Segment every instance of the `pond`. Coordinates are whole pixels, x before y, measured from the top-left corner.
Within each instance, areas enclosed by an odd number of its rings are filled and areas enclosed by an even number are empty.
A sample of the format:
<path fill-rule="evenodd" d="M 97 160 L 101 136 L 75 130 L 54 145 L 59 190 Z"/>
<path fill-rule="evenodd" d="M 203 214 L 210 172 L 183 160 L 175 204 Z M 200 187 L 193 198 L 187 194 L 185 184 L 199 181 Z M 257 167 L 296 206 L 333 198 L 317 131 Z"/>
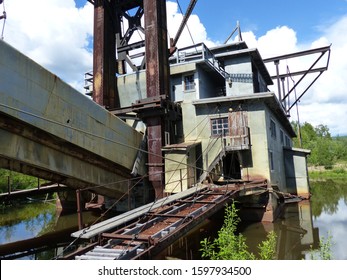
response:
<path fill-rule="evenodd" d="M 347 229 L 347 182 L 342 180 L 328 180 L 324 181 L 320 181 L 312 182 L 312 197 L 311 202 L 313 222 L 314 226 L 319 229 L 319 239 L 331 237 L 332 239 L 332 249 L 333 259 L 340 260 L 347 260 L 347 241 L 346 237 Z"/>
<path fill-rule="evenodd" d="M 269 231 L 274 230 L 278 238 L 277 243 L 277 259 L 284 260 L 298 260 L 316 258 L 320 257 L 313 250 L 318 249 L 320 242 L 331 239 L 331 248 L 332 259 L 339 260 L 347 260 L 347 241 L 345 237 L 347 232 L 347 182 L 341 181 L 324 180 L 311 182 L 311 190 L 312 196 L 310 200 L 306 200 L 299 203 L 290 203 L 286 205 L 282 216 L 273 223 L 242 223 L 240 227 L 241 233 L 245 236 L 250 251 L 257 253 L 257 246 L 266 236 Z M 52 246 L 48 248 L 42 245 L 38 250 L 25 249 L 26 253 L 16 253 L 12 259 L 53 259 L 64 250 L 64 248 L 73 241 L 69 234 L 77 230 L 78 219 L 76 214 L 64 215 L 57 211 L 54 203 L 49 201 L 43 202 L 31 201 L 3 208 L 0 214 L 0 259 L 4 257 L 7 243 L 40 236 L 44 236 Z M 223 221 L 214 217 L 194 229 L 190 233 L 173 244 L 155 258 L 160 259 L 200 259 L 200 240 L 206 237 L 215 237 Z M 97 219 L 97 213 L 88 212 L 83 214 L 84 223 L 91 223 Z M 52 243 L 51 239 L 57 241 Z"/>
<path fill-rule="evenodd" d="M 78 218 L 77 214 L 66 214 L 57 209 L 55 200 L 36 200 L 31 199 L 24 201 L 19 201 L 15 202 L 10 206 L 2 206 L 0 213 L 0 259 L 24 259 L 28 260 L 35 259 L 47 260 L 55 258 L 66 246 L 72 242 L 71 233 L 78 230 Z M 83 221 L 85 225 L 90 224 L 99 219 L 100 213 L 91 211 L 83 213 Z"/>
<path fill-rule="evenodd" d="M 248 249 L 256 255 L 258 254 L 258 245 L 265 239 L 269 231 L 274 231 L 277 236 L 277 245 L 276 258 L 279 260 L 289 260 L 320 259 L 319 248 L 321 242 L 326 244 L 331 243 L 329 246 L 332 255 L 331 259 L 340 260 L 347 260 L 347 241 L 346 237 L 347 231 L 347 181 L 317 180 L 319 181 L 311 181 L 311 198 L 298 203 L 290 203 L 286 204 L 283 214 L 273 223 L 253 223 L 241 222 L 240 227 L 240 232 L 245 236 Z M 217 236 L 217 232 L 221 225 L 221 220 L 213 219 L 203 224 L 194 230 L 187 236 L 181 239 L 159 255 L 159 259 L 172 259 L 176 258 L 183 259 L 199 259 L 201 255 L 199 251 L 200 247 L 200 240 Z"/>

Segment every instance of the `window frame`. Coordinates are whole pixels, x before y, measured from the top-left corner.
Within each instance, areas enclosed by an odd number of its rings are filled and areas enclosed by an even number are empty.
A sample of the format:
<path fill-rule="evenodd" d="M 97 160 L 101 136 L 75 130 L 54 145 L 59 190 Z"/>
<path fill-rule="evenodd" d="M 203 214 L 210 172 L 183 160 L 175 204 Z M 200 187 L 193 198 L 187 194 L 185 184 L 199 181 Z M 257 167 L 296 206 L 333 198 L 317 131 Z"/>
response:
<path fill-rule="evenodd" d="M 223 137 L 228 136 L 230 135 L 229 122 L 229 117 L 227 116 L 223 117 L 210 118 L 211 133 L 211 137 Z"/>
<path fill-rule="evenodd" d="M 193 74 L 185 75 L 183 77 L 183 91 L 186 92 L 193 91 L 196 89 L 195 78 L 194 72 Z"/>
<path fill-rule="evenodd" d="M 284 132 L 281 128 L 280 130 L 280 141 L 283 146 L 285 142 L 285 137 Z"/>
<path fill-rule="evenodd" d="M 270 132 L 271 138 L 275 139 L 276 141 L 277 137 L 277 130 L 276 123 L 271 117 L 270 122 Z"/>
<path fill-rule="evenodd" d="M 291 147 L 292 144 L 291 141 L 290 137 L 287 135 L 285 135 L 285 146 L 290 147 Z"/>
<path fill-rule="evenodd" d="M 269 156 L 270 170 L 271 172 L 275 171 L 274 158 L 274 154 L 272 150 L 269 150 Z"/>

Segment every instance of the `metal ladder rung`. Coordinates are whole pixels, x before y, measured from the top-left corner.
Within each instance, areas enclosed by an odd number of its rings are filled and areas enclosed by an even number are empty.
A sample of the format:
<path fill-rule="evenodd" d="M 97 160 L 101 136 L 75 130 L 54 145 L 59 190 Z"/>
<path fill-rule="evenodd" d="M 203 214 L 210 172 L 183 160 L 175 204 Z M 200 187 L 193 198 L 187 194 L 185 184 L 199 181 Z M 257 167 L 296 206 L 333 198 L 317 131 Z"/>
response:
<path fill-rule="evenodd" d="M 106 248 L 99 246 L 95 247 L 92 251 L 97 252 L 102 252 L 106 253 L 109 252 L 120 253 L 124 251 L 122 249 L 118 249 Z"/>
<path fill-rule="evenodd" d="M 87 256 L 104 257 L 116 259 L 117 258 L 122 254 L 118 253 L 111 253 L 99 252 L 91 251 L 89 252 L 88 252 L 84 255 Z"/>
<path fill-rule="evenodd" d="M 111 260 L 113 259 L 108 257 L 94 256 L 83 255 L 79 256 L 76 256 L 75 259 L 78 260 Z"/>

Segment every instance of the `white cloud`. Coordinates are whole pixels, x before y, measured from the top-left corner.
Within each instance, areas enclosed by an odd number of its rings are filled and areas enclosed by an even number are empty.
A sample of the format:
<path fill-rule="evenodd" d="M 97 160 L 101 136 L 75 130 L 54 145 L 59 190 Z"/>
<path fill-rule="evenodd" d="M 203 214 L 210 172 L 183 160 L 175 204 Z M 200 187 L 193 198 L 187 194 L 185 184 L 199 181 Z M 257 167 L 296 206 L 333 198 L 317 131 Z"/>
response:
<path fill-rule="evenodd" d="M 347 93 L 346 95 L 347 81 L 345 78 L 347 71 L 347 57 L 344 52 L 347 48 L 347 38 L 341 34 L 346 34 L 347 30 L 347 15 L 325 29 L 322 35 L 310 44 L 299 44 L 294 30 L 285 26 L 276 28 L 267 32 L 266 34 L 258 38 L 251 32 L 242 33 L 243 38 L 247 43 L 249 47 L 257 47 L 263 58 L 271 57 L 325 46 L 332 44 L 329 68 L 322 75 L 304 95 L 299 103 L 300 122 L 308 122 L 315 126 L 321 124 L 329 125 L 328 126 L 332 135 L 347 135 L 347 127 L 345 124 L 347 121 Z M 291 72 L 295 71 L 308 69 L 319 55 L 289 61 L 285 61 L 283 67 L 289 66 Z M 312 74 L 307 76 L 302 82 L 302 87 L 298 87 L 298 94 L 302 93 L 309 83 L 313 81 L 316 75 Z M 275 69 L 274 66 L 267 65 L 270 73 L 274 74 Z M 296 111 L 291 111 L 295 121 L 296 119 Z M 327 56 L 321 61 L 325 64 Z M 271 90 L 276 90 L 277 85 L 275 85 Z M 319 67 L 324 65 L 316 65 Z M 299 82 L 297 77 L 296 82 Z"/>
<path fill-rule="evenodd" d="M 83 92 L 83 73 L 92 69 L 92 53 L 90 44 L 93 33 L 93 6 L 86 1 L 85 7 L 77 9 L 73 0 L 47 0 L 43 1 L 39 0 L 24 1 L 20 0 L 6 1 L 7 21 L 4 36 L 4 40 L 64 80 L 77 89 Z M 183 32 L 176 46 L 180 47 L 194 44 L 191 38 L 197 43 L 204 42 L 210 46 L 214 43 L 207 38 L 206 30 L 197 15 L 192 14 L 189 19 L 187 24 L 192 35 L 190 36 L 187 28 L 184 28 Z M 175 37 L 178 28 L 183 18 L 182 14 L 178 10 L 178 4 L 170 1 L 167 3 L 168 25 L 168 30 L 170 37 Z"/>
<path fill-rule="evenodd" d="M 243 40 L 245 40 L 250 48 L 254 47 L 258 48 L 263 58 L 271 57 L 298 51 L 296 32 L 292 29 L 286 26 L 279 26 L 274 29 L 270 30 L 264 35 L 256 39 L 255 35 L 250 31 L 242 34 Z"/>
<path fill-rule="evenodd" d="M 185 27 L 177 43 L 177 47 L 180 48 L 203 42 L 209 47 L 214 46 L 216 43 L 212 41 L 207 37 L 207 33 L 205 28 L 196 14 L 192 13 L 189 18 L 187 24 L 188 27 Z M 167 3 L 167 15 L 168 35 L 172 38 L 174 38 L 181 23 L 183 18 L 183 16 L 179 10 L 178 3 L 169 1 Z M 183 10 L 182 12 L 184 13 L 187 11 Z"/>
<path fill-rule="evenodd" d="M 327 43 L 332 44 L 331 49 L 331 55 L 329 68 L 317 81 L 309 94 L 310 101 L 318 103 L 312 109 L 317 112 L 313 114 L 306 113 L 304 116 L 307 120 L 309 122 L 315 125 L 321 123 L 328 125 L 333 135 L 347 135 L 347 128 L 346 124 L 347 120 L 347 81 L 345 78 L 347 71 L 347 57 L 345 53 L 347 48 L 347 38 L 342 34 L 346 34 L 347 30 L 347 14 L 334 24 L 327 28 L 324 34 L 310 45 L 313 47 L 317 47 Z M 305 110 L 309 112 L 310 108 L 310 104 L 305 104 Z"/>
<path fill-rule="evenodd" d="M 7 19 L 4 36 L 7 42 L 45 67 L 79 90 L 83 92 L 83 73 L 92 69 L 91 38 L 93 34 L 93 6 L 86 1 L 85 7 L 77 9 L 73 0 L 34 0 L 28 1 L 12 0 L 6 2 Z M 347 15 L 325 29 L 320 38 L 309 44 L 300 44 L 297 39 L 296 32 L 288 26 L 279 26 L 258 37 L 251 31 L 242 33 L 243 38 L 250 47 L 257 47 L 264 58 L 332 44 L 332 50 L 329 70 L 324 73 L 303 97 L 299 105 L 301 121 L 307 121 L 314 125 L 327 124 L 332 134 L 347 135 L 346 116 L 347 95 L 344 91 L 347 87 L 347 80 L 343 77 L 347 70 L 347 57 L 345 53 L 347 46 L 347 37 L 342 35 L 347 33 Z M 188 20 L 188 26 L 194 41 L 185 27 L 177 46 L 181 47 L 197 43 L 203 42 L 209 47 L 220 44 L 209 39 L 204 26 L 197 15 L 193 13 Z M 168 1 L 167 6 L 168 32 L 170 37 L 174 37 L 183 18 L 176 2 Z M 291 71 L 296 70 L 305 61 L 300 61 L 291 66 Z"/>
<path fill-rule="evenodd" d="M 88 39 L 92 36 L 93 18 L 93 8 L 91 4 L 86 4 L 83 8 L 77 9 L 73 0 L 44 0 L 46 1 L 35 0 L 27 1 L 17 0 L 6 1 L 7 20 L 5 27 L 4 40 L 14 47 L 28 56 L 76 88 L 82 91 L 84 72 L 89 71 L 92 67 L 92 53 L 88 49 L 90 41 Z"/>

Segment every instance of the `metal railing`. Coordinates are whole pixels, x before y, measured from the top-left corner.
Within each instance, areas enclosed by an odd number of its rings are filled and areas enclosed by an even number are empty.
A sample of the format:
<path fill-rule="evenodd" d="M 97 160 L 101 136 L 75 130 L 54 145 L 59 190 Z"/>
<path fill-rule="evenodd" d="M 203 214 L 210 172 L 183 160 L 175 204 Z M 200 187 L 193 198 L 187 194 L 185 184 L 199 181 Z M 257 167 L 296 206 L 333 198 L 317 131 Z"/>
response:
<path fill-rule="evenodd" d="M 209 49 L 204 43 L 199 43 L 201 44 L 197 44 L 190 46 L 178 49 L 177 49 L 176 53 L 175 58 L 171 60 L 171 64 L 177 64 L 193 62 L 200 61 L 204 61 L 214 68 L 215 69 L 226 78 L 228 75 L 225 71 L 219 60 L 215 58 L 214 54 Z"/>
<path fill-rule="evenodd" d="M 89 96 L 92 96 L 93 92 L 93 72 L 92 70 L 90 71 L 85 73 L 84 76 L 84 84 L 85 94 Z"/>

